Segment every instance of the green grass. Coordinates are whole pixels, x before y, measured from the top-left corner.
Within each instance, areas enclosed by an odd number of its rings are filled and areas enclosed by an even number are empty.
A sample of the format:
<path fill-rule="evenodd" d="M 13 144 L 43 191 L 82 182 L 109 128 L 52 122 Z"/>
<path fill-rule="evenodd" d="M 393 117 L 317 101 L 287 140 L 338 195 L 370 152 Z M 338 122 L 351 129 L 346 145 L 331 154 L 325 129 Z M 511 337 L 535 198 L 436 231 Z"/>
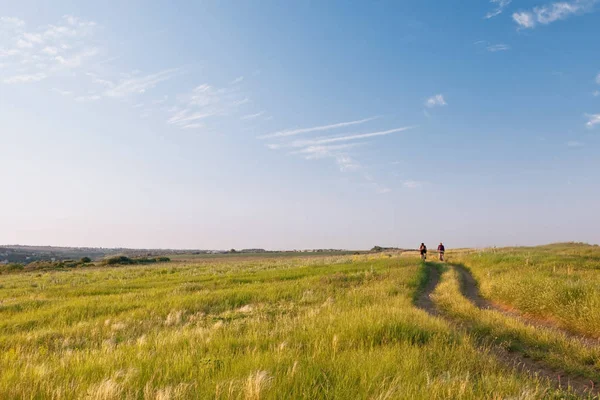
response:
<path fill-rule="evenodd" d="M 18 274 L 3 276 L 0 286 L 0 399 L 123 399 L 173 399 L 177 398 L 260 399 L 304 398 L 309 399 L 419 399 L 544 398 L 564 395 L 548 388 L 547 382 L 522 375 L 504 367 L 471 336 L 461 334 L 442 319 L 434 318 L 413 305 L 414 296 L 426 284 L 426 272 L 416 259 L 371 255 L 330 257 L 225 259 L 210 261 Z"/>
<path fill-rule="evenodd" d="M 505 306 L 511 307 L 531 316 L 549 321 L 567 330 L 600 339 L 600 247 L 573 243 L 527 248 L 492 249 L 463 255 L 453 256 L 453 260 L 462 262 L 469 268 L 480 283 L 482 294 L 486 297 Z"/>
<path fill-rule="evenodd" d="M 433 294 L 434 300 L 446 313 L 457 321 L 464 324 L 469 332 L 480 342 L 497 345 L 511 352 L 518 352 L 528 357 L 541 361 L 547 366 L 578 376 L 582 376 L 595 381 L 600 380 L 600 348 L 586 346 L 577 340 L 571 339 L 552 330 L 537 328 L 526 324 L 516 319 L 493 310 L 479 309 L 461 294 L 459 275 L 454 268 L 445 268 L 441 281 Z"/>

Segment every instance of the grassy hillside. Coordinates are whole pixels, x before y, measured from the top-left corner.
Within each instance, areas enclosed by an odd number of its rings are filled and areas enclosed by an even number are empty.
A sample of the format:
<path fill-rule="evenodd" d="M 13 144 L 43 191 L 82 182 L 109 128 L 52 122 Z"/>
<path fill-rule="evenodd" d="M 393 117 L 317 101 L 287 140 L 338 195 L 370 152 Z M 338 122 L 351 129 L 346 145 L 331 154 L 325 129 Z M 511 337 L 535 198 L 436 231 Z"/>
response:
<path fill-rule="evenodd" d="M 239 260 L 235 258 L 197 264 L 172 264 L 3 275 L 0 288 L 0 399 L 26 398 L 159 399 L 192 398 L 248 399 L 319 398 L 328 399 L 457 398 L 542 398 L 562 395 L 541 378 L 530 377 L 502 363 L 472 336 L 463 334 L 442 318 L 432 317 L 412 302 L 428 282 L 428 270 L 412 257 L 381 255 L 371 256 L 324 257 Z"/>
<path fill-rule="evenodd" d="M 484 251 L 462 250 L 449 253 L 449 264 L 421 263 L 413 253 L 295 257 L 247 257 L 191 258 L 168 264 L 104 266 L 78 269 L 46 270 L 4 275 L 0 283 L 0 398 L 28 398 L 160 399 L 191 398 L 250 399 L 307 398 L 339 399 L 445 398 L 539 398 L 594 397 L 600 377 L 600 347 L 593 340 L 600 320 L 597 305 L 600 283 L 600 248 L 576 243 L 529 248 L 492 249 Z"/>

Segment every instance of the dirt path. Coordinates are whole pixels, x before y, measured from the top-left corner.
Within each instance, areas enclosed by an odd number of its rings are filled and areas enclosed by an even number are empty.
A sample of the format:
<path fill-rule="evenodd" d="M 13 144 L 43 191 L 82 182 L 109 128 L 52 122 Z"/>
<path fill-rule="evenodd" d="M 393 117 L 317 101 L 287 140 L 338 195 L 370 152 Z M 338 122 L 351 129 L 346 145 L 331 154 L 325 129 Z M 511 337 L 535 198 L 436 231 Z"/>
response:
<path fill-rule="evenodd" d="M 514 368 L 529 375 L 547 379 L 553 387 L 565 389 L 569 387 L 583 398 L 589 398 L 590 394 L 596 396 L 600 393 L 594 382 L 579 376 L 572 376 L 563 371 L 550 367 L 543 363 L 524 356 L 522 353 L 510 352 L 498 346 L 493 346 L 491 350 L 498 360 L 511 369 Z M 415 305 L 432 315 L 442 317 L 456 328 L 467 333 L 469 327 L 442 314 L 430 297 L 439 282 L 441 274 L 435 266 L 428 264 L 429 272 L 429 281 L 415 301 Z M 465 268 L 454 266 L 461 276 L 463 295 L 479 308 L 493 308 L 491 304 L 480 296 L 477 282 Z"/>
<path fill-rule="evenodd" d="M 600 345 L 600 342 L 596 339 L 591 338 L 579 335 L 563 329 L 552 323 L 533 318 L 527 317 L 516 311 L 509 311 L 485 299 L 480 295 L 478 283 L 469 270 L 460 265 L 454 265 L 455 270 L 459 273 L 461 284 L 462 294 L 480 309 L 492 309 L 509 317 L 518 319 L 525 324 L 539 328 L 548 329 L 558 334 L 577 341 L 586 346 L 591 347 L 596 347 Z"/>
<path fill-rule="evenodd" d="M 429 278 L 427 283 L 418 297 L 415 302 L 415 305 L 419 308 L 424 310 L 431 315 L 435 316 L 440 315 L 439 311 L 430 296 L 438 285 L 441 275 L 439 269 L 434 267 L 430 264 L 427 264 L 427 268 L 429 268 Z"/>

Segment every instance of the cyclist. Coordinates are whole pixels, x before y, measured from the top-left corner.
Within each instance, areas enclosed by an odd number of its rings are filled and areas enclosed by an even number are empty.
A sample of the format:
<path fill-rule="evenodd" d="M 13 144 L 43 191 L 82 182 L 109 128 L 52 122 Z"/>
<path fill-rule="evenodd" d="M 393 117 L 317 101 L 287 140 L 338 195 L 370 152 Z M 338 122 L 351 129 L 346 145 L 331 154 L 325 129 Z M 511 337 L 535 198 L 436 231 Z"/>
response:
<path fill-rule="evenodd" d="M 425 244 L 423 243 L 422 242 L 419 249 L 420 251 L 421 259 L 424 260 L 426 259 L 427 252 L 427 248 Z"/>
<path fill-rule="evenodd" d="M 444 258 L 445 248 L 442 242 L 441 241 L 437 249 L 439 253 L 439 259 L 440 261 L 444 261 Z"/>

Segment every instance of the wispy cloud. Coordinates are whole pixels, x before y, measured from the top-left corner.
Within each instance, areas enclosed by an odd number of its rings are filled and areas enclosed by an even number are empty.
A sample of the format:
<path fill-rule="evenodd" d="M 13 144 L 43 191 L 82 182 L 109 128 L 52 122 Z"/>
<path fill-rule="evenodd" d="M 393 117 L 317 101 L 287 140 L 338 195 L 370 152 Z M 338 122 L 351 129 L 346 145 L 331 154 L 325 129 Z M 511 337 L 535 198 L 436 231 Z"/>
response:
<path fill-rule="evenodd" d="M 109 87 L 103 94 L 108 97 L 124 97 L 133 94 L 138 94 L 143 93 L 159 84 L 172 78 L 182 71 L 178 68 L 174 68 L 147 75 L 131 77 L 129 78 L 123 79 L 116 83 L 113 83 L 107 80 L 100 80 L 96 78 L 96 82 Z"/>
<path fill-rule="evenodd" d="M 262 111 L 254 114 L 245 115 L 240 118 L 244 120 L 255 119 L 263 115 L 266 112 Z"/>
<path fill-rule="evenodd" d="M 530 11 L 515 12 L 512 16 L 514 20 L 520 28 L 527 29 L 531 29 L 535 27 L 539 24 L 546 25 L 559 20 L 563 20 L 573 15 L 579 15 L 593 11 L 594 5 L 599 0 L 576 0 L 569 2 L 557 2 L 541 6 L 535 7 Z"/>
<path fill-rule="evenodd" d="M 486 47 L 487 51 L 492 52 L 507 51 L 511 49 L 512 48 L 508 45 L 504 44 L 497 44 L 493 45 L 489 45 Z"/>
<path fill-rule="evenodd" d="M 512 15 L 513 20 L 522 28 L 532 28 L 536 25 L 535 19 L 532 13 L 526 12 L 517 12 Z"/>
<path fill-rule="evenodd" d="M 330 157 L 336 153 L 342 150 L 346 150 L 360 146 L 366 143 L 350 143 L 352 144 L 330 145 L 312 145 L 300 150 L 294 152 L 291 154 L 300 154 L 304 155 L 306 159 L 316 159 Z"/>
<path fill-rule="evenodd" d="M 190 93 L 179 96 L 179 100 L 177 105 L 169 109 L 170 116 L 167 123 L 183 128 L 189 127 L 191 123 L 197 125 L 199 120 L 204 120 L 214 117 L 231 115 L 242 105 L 249 102 L 249 99 L 246 97 L 235 88 L 216 88 L 208 84 L 202 84 L 193 89 Z M 192 127 L 199 128 L 196 125 Z"/>
<path fill-rule="evenodd" d="M 598 75 L 596 77 L 596 83 L 600 85 L 600 73 L 598 73 Z"/>
<path fill-rule="evenodd" d="M 62 96 L 68 96 L 72 94 L 72 92 L 70 91 L 62 90 L 57 88 L 53 88 L 52 91 L 61 95 Z"/>
<path fill-rule="evenodd" d="M 600 124 L 600 114 L 586 114 L 587 119 L 588 117 L 588 121 L 585 125 L 589 128 L 595 127 L 593 126 Z"/>
<path fill-rule="evenodd" d="M 239 77 L 238 77 L 230 82 L 230 85 L 235 85 L 240 83 L 245 79 L 243 78 L 245 77 L 241 76 Z"/>
<path fill-rule="evenodd" d="M 361 168 L 360 163 L 347 153 L 348 150 L 365 144 L 366 143 L 351 143 L 353 144 L 331 145 L 321 145 L 309 146 L 303 149 L 290 153 L 293 154 L 297 154 L 301 155 L 308 160 L 312 160 L 330 158 L 334 160 L 341 172 L 355 171 Z"/>
<path fill-rule="evenodd" d="M 591 94 L 595 97 L 596 97 L 600 96 L 600 91 L 597 90 L 595 91 Z"/>
<path fill-rule="evenodd" d="M 581 147 L 585 144 L 579 141 L 568 141 L 566 145 L 569 147 Z"/>
<path fill-rule="evenodd" d="M 4 17 L 0 17 L 0 27 L 7 29 L 12 29 L 21 28 L 25 26 L 25 21 L 15 17 L 10 17 L 2 16 Z"/>
<path fill-rule="evenodd" d="M 101 99 L 102 98 L 100 95 L 94 94 L 89 94 L 91 95 L 79 96 L 75 97 L 75 101 L 83 103 L 84 102 L 93 102 Z"/>
<path fill-rule="evenodd" d="M 0 57 L 4 58 L 3 63 L 5 67 L 0 76 L 1 81 L 7 83 L 28 83 L 42 80 L 62 73 L 64 70 L 78 68 L 84 65 L 86 61 L 99 54 L 99 50 L 92 43 L 89 39 L 94 35 L 97 24 L 93 21 L 88 21 L 66 14 L 57 24 L 45 25 L 29 29 L 24 21 L 13 17 L 0 17 Z"/>
<path fill-rule="evenodd" d="M 360 152 L 359 148 L 371 143 L 370 139 L 374 139 L 415 128 L 410 126 L 364 133 L 358 133 L 316 137 L 309 139 L 298 139 L 290 138 L 296 135 L 321 132 L 351 126 L 363 124 L 376 118 L 371 118 L 320 126 L 287 130 L 277 132 L 260 137 L 278 139 L 278 142 L 265 144 L 271 150 L 288 149 L 295 149 L 288 154 L 301 156 L 307 160 L 328 159 L 333 160 L 340 171 L 346 173 L 356 173 L 366 181 L 365 186 L 371 188 L 376 192 L 381 194 L 391 192 L 390 188 L 377 182 L 370 174 L 368 165 L 363 165 L 359 159 Z"/>
<path fill-rule="evenodd" d="M 45 79 L 48 77 L 46 73 L 38 72 L 40 73 L 28 74 L 16 75 L 8 77 L 3 80 L 4 83 L 9 84 L 28 83 L 37 82 Z"/>
<path fill-rule="evenodd" d="M 379 117 L 372 117 L 368 118 L 354 121 L 344 122 L 334 124 L 319 126 L 308 128 L 292 129 L 280 131 L 270 134 L 264 135 L 258 138 L 264 139 L 268 138 L 287 137 L 302 134 L 314 132 L 324 131 L 336 129 L 350 126 L 362 124 L 373 120 Z"/>
<path fill-rule="evenodd" d="M 405 188 L 411 189 L 415 189 L 420 187 L 423 186 L 423 183 L 418 181 L 410 180 L 405 180 L 407 181 L 403 181 L 402 184 Z"/>
<path fill-rule="evenodd" d="M 395 133 L 405 131 L 416 128 L 412 126 L 408 127 L 395 128 L 389 130 L 357 134 L 325 137 L 308 140 L 298 140 L 285 144 L 269 144 L 268 147 L 272 149 L 276 149 L 290 147 L 296 147 L 294 148 L 313 146 L 319 146 L 343 142 L 359 140 L 381 136 L 386 136 Z"/>
<path fill-rule="evenodd" d="M 438 106 L 446 106 L 447 104 L 442 94 L 438 94 L 433 96 L 426 100 L 425 105 L 430 108 L 432 108 Z"/>
<path fill-rule="evenodd" d="M 489 19 L 497 16 L 501 14 L 508 5 L 511 4 L 512 0 L 490 0 L 490 3 L 494 4 L 495 8 L 489 12 L 484 16 L 485 19 Z"/>

